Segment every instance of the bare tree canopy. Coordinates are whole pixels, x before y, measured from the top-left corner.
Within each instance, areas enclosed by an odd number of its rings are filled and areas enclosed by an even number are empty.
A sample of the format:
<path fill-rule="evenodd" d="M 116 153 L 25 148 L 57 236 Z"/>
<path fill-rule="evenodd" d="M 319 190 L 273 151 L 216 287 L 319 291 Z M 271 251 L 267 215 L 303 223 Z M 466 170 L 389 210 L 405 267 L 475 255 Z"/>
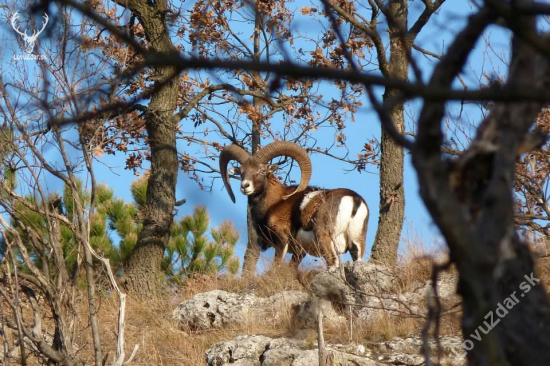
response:
<path fill-rule="evenodd" d="M 463 306 L 462 325 L 468 362 L 472 365 L 550 365 L 550 303 L 544 286 L 538 283 L 536 264 L 530 244 L 547 245 L 550 213 L 548 186 L 548 108 L 550 100 L 550 36 L 547 25 L 550 5 L 528 0 L 505 2 L 490 0 L 471 4 L 471 14 L 440 56 L 415 44 L 416 38 L 441 7 L 444 1 L 423 1 L 423 10 L 411 21 L 406 0 L 370 1 L 366 4 L 327 0 L 302 8 L 301 14 L 315 18 L 326 30 L 316 38 L 303 40 L 292 24 L 293 14 L 285 2 L 267 1 L 250 2 L 199 1 L 188 7 L 164 0 L 90 1 L 59 0 L 32 5 L 31 14 L 49 14 L 41 39 L 57 46 L 46 59 L 38 59 L 31 71 L 38 81 L 2 74 L 0 81 L 2 128 L 2 164 L 0 228 L 7 260 L 1 269 L 12 292 L 0 294 L 16 310 L 20 278 L 46 295 L 56 329 L 53 346 L 42 341 L 39 317 L 31 324 L 10 324 L 35 344 L 49 362 L 70 365 L 78 362 L 67 323 L 71 318 L 71 292 L 75 287 L 76 270 L 69 265 L 84 265 L 90 326 L 94 336 L 95 364 L 100 365 L 103 355 L 97 328 L 94 257 L 104 263 L 90 240 L 98 201 L 93 160 L 103 153 L 128 152 L 127 168 L 139 170 L 147 159 L 150 167 L 141 231 L 124 273 L 126 289 L 144 298 L 160 294 L 164 280 L 161 264 L 172 233 L 179 168 L 203 185 L 202 173 L 217 174 L 214 161 L 225 144 L 237 144 L 252 152 L 265 140 L 292 140 L 313 152 L 335 157 L 362 171 L 370 163 L 381 164 L 381 221 L 372 256 L 378 260 L 395 264 L 403 216 L 404 197 L 402 177 L 404 152 L 410 154 L 417 175 L 422 199 L 449 248 L 449 264 L 457 267 Z M 490 27 L 499 27 L 511 35 L 506 73 L 500 78 L 478 88 L 465 88 L 460 76 L 473 52 Z M 380 141 L 367 141 L 362 153 L 346 154 L 332 147 L 346 145 L 345 126 L 365 101 L 377 113 L 383 130 Z M 457 142 L 447 128 L 450 106 L 467 103 L 483 108 L 483 118 L 473 124 L 472 135 Z M 498 305 L 508 299 L 528 281 L 532 287 L 515 301 L 515 309 L 474 343 L 470 338 Z M 52 196 L 45 185 L 48 178 L 61 182 L 71 203 L 71 211 L 60 212 L 59 197 Z M 182 129 L 181 119 L 214 127 L 215 138 Z M 414 120 L 414 131 L 405 131 L 404 103 L 411 101 L 420 105 Z M 317 143 L 313 132 L 323 126 L 334 132 L 334 139 L 324 147 Z M 412 53 L 416 51 L 433 58 L 433 69 L 422 71 Z M 68 262 L 61 236 L 70 234 L 77 259 Z M 21 219 L 23 213 L 41 216 L 39 228 Z M 203 152 L 178 151 L 178 142 L 201 147 Z M 78 174 L 84 174 L 91 191 L 89 198 L 79 184 Z M 112 286 L 119 295 L 123 314 L 124 297 L 109 269 Z M 24 194 L 15 187 L 20 180 L 33 188 Z M 331 97 L 318 94 L 321 83 L 332 90 Z M 306 53 L 298 44 L 309 41 L 317 46 Z M 381 34 L 379 19 L 386 21 L 388 35 Z M 274 116 L 282 116 L 283 128 L 275 128 Z M 46 157 L 52 145 L 56 159 L 54 164 Z M 122 339 L 117 363 L 125 359 Z M 26 41 L 26 52 L 40 52 Z M 15 4 L 8 4 L 14 21 Z M 26 292 L 32 306 L 33 294 Z"/>

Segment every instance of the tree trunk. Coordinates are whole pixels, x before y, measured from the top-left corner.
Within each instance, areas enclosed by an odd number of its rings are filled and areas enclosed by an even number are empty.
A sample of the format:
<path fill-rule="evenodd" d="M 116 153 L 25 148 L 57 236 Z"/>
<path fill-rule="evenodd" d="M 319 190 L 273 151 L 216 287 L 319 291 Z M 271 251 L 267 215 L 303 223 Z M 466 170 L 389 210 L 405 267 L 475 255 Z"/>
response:
<path fill-rule="evenodd" d="M 258 260 L 260 255 L 260 248 L 258 244 L 258 236 L 252 222 L 250 205 L 247 205 L 247 230 L 248 234 L 247 247 L 244 256 L 243 270 L 243 274 L 251 275 L 255 274 Z"/>
<path fill-rule="evenodd" d="M 250 205 L 247 205 L 247 226 L 248 238 L 246 251 L 244 256 L 243 271 L 244 274 L 255 274 L 258 260 L 260 255 L 260 249 L 258 239 L 258 235 L 252 221 Z M 259 62 L 261 54 L 260 45 L 260 30 L 262 26 L 261 16 L 257 10 L 255 14 L 255 28 L 253 37 L 254 41 L 254 53 L 253 58 L 255 62 Z M 251 142 L 251 153 L 255 154 L 260 145 L 260 124 L 263 122 L 259 120 L 255 120 L 252 125 Z M 260 116 L 261 99 L 253 96 L 253 103 L 254 109 L 258 112 L 258 116 Z M 259 73 L 253 73 L 253 78 L 256 80 L 255 87 L 258 91 L 261 91 L 258 83 L 261 76 Z"/>
<path fill-rule="evenodd" d="M 255 274 L 261 250 L 258 239 L 258 235 L 252 221 L 251 208 L 249 204 L 247 204 L 247 231 L 248 235 L 247 246 L 244 257 L 243 270 L 243 274 Z M 255 154 L 259 148 L 260 142 L 260 129 L 258 123 L 253 123 L 252 132 L 252 154 Z M 254 108 L 259 108 L 258 98 L 254 98 Z"/>
<path fill-rule="evenodd" d="M 508 103 L 496 103 L 490 114 L 477 129 L 477 134 L 467 150 L 457 159 L 451 161 L 442 157 L 441 146 L 443 142 L 442 121 L 445 111 L 445 102 L 426 102 L 419 116 L 417 139 L 412 150 L 413 162 L 418 174 L 421 195 L 430 213 L 447 242 L 452 262 L 456 264 L 459 274 L 458 291 L 463 299 L 462 329 L 464 341 L 463 346 L 469 365 L 550 365 L 550 306 L 547 293 L 537 277 L 528 245 L 520 239 L 515 230 L 514 185 L 516 161 L 520 144 L 529 132 L 544 103 L 527 101 Z M 550 67 L 546 59 L 533 49 L 530 40 L 541 36 L 536 31 L 535 18 L 514 13 L 514 23 L 507 23 L 522 36 L 513 36 L 512 55 L 507 83 L 502 88 L 547 90 L 550 85 Z M 493 9 L 486 7 L 470 17 L 467 26 L 457 37 L 434 71 L 429 86 L 449 87 L 466 61 L 475 44 L 497 15 Z"/>
<path fill-rule="evenodd" d="M 145 204 L 143 226 L 138 238 L 136 246 L 130 258 L 126 271 L 125 285 L 129 292 L 143 298 L 153 297 L 161 292 L 164 276 L 161 270 L 161 264 L 164 254 L 164 250 L 169 240 L 175 202 L 175 189 L 178 171 L 178 163 L 176 145 L 176 128 L 178 121 L 173 115 L 176 107 L 177 93 L 177 81 L 175 67 L 156 67 L 154 71 L 156 92 L 152 97 L 145 114 L 147 132 L 151 153 L 151 165 Z M 165 15 L 167 8 L 167 0 L 158 0 L 154 2 L 143 0 L 128 1 L 127 5 L 136 15 L 145 29 L 145 33 L 151 49 L 161 54 L 176 52 L 166 28 Z"/>
<path fill-rule="evenodd" d="M 403 147 L 396 143 L 388 133 L 382 127 L 381 138 L 380 184 L 380 213 L 377 231 L 371 254 L 371 259 L 377 262 L 393 265 L 397 263 L 397 254 L 404 217 L 405 197 L 403 179 L 404 153 Z M 408 75 L 408 68 L 407 47 L 404 36 L 407 28 L 407 0 L 391 0 L 389 8 L 393 21 L 389 22 L 390 50 L 390 58 L 386 77 L 406 80 Z M 404 132 L 404 103 L 396 103 L 391 113 L 391 118 L 398 132 Z M 387 87 L 383 96 L 384 102 L 396 95 L 399 91 Z"/>

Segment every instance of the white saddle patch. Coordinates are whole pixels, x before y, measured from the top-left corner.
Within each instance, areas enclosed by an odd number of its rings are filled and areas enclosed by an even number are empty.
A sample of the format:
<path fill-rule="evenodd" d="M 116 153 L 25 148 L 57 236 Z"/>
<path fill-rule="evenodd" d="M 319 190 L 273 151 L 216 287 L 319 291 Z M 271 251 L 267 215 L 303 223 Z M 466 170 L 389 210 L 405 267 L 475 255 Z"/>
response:
<path fill-rule="evenodd" d="M 303 210 L 313 198 L 317 195 L 323 191 L 315 191 L 313 192 L 307 193 L 304 197 L 300 205 L 300 210 Z"/>

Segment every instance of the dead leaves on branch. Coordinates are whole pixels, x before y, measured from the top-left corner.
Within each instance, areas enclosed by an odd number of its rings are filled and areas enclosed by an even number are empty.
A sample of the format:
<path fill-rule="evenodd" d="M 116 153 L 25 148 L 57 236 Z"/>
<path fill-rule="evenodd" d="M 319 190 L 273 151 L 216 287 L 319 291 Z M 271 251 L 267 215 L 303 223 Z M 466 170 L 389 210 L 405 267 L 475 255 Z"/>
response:
<path fill-rule="evenodd" d="M 545 240 L 550 234 L 550 160 L 550 145 L 547 140 L 543 146 L 527 153 L 521 156 L 518 160 L 516 166 L 516 180 L 515 184 L 517 203 L 517 222 L 527 230 L 527 232 L 535 233 L 529 237 L 534 241 Z M 550 134 L 550 111 L 547 107 L 539 115 L 536 121 L 536 128 L 544 134 Z"/>
<path fill-rule="evenodd" d="M 219 52 L 242 58 L 248 56 L 237 44 L 241 32 L 234 29 L 232 23 L 235 21 L 243 23 L 254 23 L 254 12 L 257 12 L 261 25 L 262 31 L 270 34 L 274 37 L 282 39 L 291 39 L 292 35 L 289 25 L 292 20 L 292 14 L 286 6 L 286 1 L 265 0 L 255 2 L 255 9 L 251 9 L 246 2 L 217 0 L 212 2 L 203 0 L 195 3 L 189 15 L 189 25 L 186 29 L 191 45 L 198 53 L 199 57 L 205 58 L 214 57 L 219 57 Z M 183 36 L 184 32 L 181 29 L 179 34 Z"/>
<path fill-rule="evenodd" d="M 206 137 L 208 129 L 217 130 L 224 139 L 249 144 L 250 125 L 261 126 L 261 138 L 298 139 L 304 144 L 311 144 L 320 128 L 328 126 L 334 129 L 335 139 L 328 148 L 322 147 L 321 151 L 339 148 L 332 156 L 355 165 L 354 169 L 364 170 L 366 165 L 375 162 L 377 155 L 366 151 L 351 155 L 347 152 L 344 128 L 349 121 L 354 122 L 363 97 L 361 88 L 346 82 L 326 82 L 293 79 L 262 73 L 239 70 L 216 71 L 216 80 L 209 80 L 203 71 L 184 70 L 178 77 L 177 109 L 184 121 L 176 130 L 180 141 L 196 134 Z M 294 54 L 302 64 L 346 69 L 345 52 L 347 48 L 358 58 L 363 58 L 372 43 L 370 39 L 348 28 L 346 46 L 340 45 L 334 31 L 330 29 L 317 35 L 318 39 L 310 39 L 297 32 L 293 22 L 300 9 L 294 9 L 284 1 L 266 0 L 250 3 L 234 1 L 210 1 L 202 0 L 193 4 L 189 11 L 169 9 L 171 16 L 168 24 L 179 52 L 192 54 L 202 58 L 236 60 L 249 60 L 255 58 L 253 42 L 260 41 L 260 60 L 274 62 Z M 142 56 L 134 53 L 124 42 L 103 29 L 88 24 L 81 47 L 84 51 L 100 55 L 112 65 L 117 74 L 110 82 L 114 87 L 111 95 L 123 102 L 149 98 L 148 90 L 154 92 L 155 68 L 141 68 Z M 141 109 L 136 113 L 128 113 L 118 108 L 114 113 L 103 115 L 91 124 L 96 132 L 93 148 L 96 157 L 121 151 L 127 155 L 126 167 L 136 172 L 149 157 Z M 93 8 L 131 36 L 147 50 L 147 41 L 144 37 L 144 30 L 137 17 L 130 13 L 113 12 L 105 3 L 95 0 Z M 197 165 L 189 162 L 207 160 L 210 154 L 190 154 L 190 160 L 180 160 L 182 169 L 195 177 Z M 327 14 L 315 8 L 301 7 L 302 18 L 309 17 L 314 21 L 327 22 Z M 213 143 L 205 138 L 193 138 L 187 142 L 202 150 L 200 146 L 211 147 Z M 322 82 L 337 90 L 328 98 L 318 93 Z M 349 12 L 355 11 L 354 2 L 340 0 L 337 5 Z M 279 39 L 291 47 L 288 55 L 275 47 Z M 308 44 L 305 50 L 295 46 L 293 37 L 301 37 L 300 46 Z M 275 123 L 277 114 L 284 124 Z M 192 131 L 184 126 L 194 126 Z M 347 155 L 358 157 L 350 160 Z"/>

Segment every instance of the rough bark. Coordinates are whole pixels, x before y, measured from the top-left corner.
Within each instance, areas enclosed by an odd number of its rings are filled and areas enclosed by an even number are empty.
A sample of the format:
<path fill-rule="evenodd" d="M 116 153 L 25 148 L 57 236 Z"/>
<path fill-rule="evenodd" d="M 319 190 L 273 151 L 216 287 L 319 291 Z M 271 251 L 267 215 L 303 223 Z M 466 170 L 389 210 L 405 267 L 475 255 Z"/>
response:
<path fill-rule="evenodd" d="M 243 274 L 255 274 L 260 253 L 260 248 L 258 239 L 258 235 L 252 221 L 251 210 L 250 204 L 247 205 L 247 226 L 248 240 L 243 262 Z M 261 15 L 256 11 L 255 18 L 254 45 L 254 53 L 253 57 L 255 62 L 259 62 L 261 54 L 260 45 L 260 31 L 262 26 Z M 261 121 L 254 121 L 252 127 L 251 139 L 252 155 L 256 153 L 260 146 L 260 125 Z M 255 96 L 253 99 L 253 105 L 256 111 L 260 112 L 261 100 Z M 258 72 L 253 73 L 253 77 L 257 80 L 261 77 Z M 257 85 L 259 83 L 256 83 L 257 89 L 261 89 Z M 262 90 L 254 90 L 258 92 Z"/>
<path fill-rule="evenodd" d="M 126 271 L 125 286 L 129 292 L 143 298 L 153 297 L 161 291 L 164 277 L 160 265 L 169 239 L 175 201 L 175 189 L 178 171 L 178 163 L 176 147 L 176 128 L 178 121 L 173 115 L 176 107 L 177 91 L 176 69 L 172 67 L 155 67 L 154 72 L 156 86 L 162 85 L 152 97 L 145 114 L 146 126 L 151 153 L 151 165 L 144 212 L 143 227 L 139 235 L 136 246 L 130 258 Z M 128 7 L 137 17 L 145 30 L 146 37 L 152 50 L 160 54 L 169 54 L 176 51 L 167 32 L 165 15 L 167 8 L 167 0 L 158 0 L 154 2 L 143 0 L 121 2 L 121 5 Z"/>
<path fill-rule="evenodd" d="M 515 163 L 521 141 L 528 133 L 543 104 L 534 102 L 497 103 L 491 113 L 478 128 L 476 137 L 467 150 L 455 161 L 444 160 L 441 151 L 443 136 L 441 123 L 445 110 L 445 103 L 425 103 L 420 115 L 417 140 L 412 151 L 414 165 L 417 171 L 423 200 L 446 240 L 450 250 L 451 260 L 456 264 L 459 274 L 459 292 L 463 298 L 463 316 L 462 325 L 469 365 L 550 365 L 550 306 L 544 286 L 531 278 L 537 278 L 529 248 L 518 235 L 514 226 L 514 185 Z M 433 73 L 430 85 L 448 87 L 462 68 L 475 44 L 487 26 L 500 14 L 508 21 L 515 34 L 512 46 L 512 59 L 506 86 L 520 88 L 532 88 L 543 91 L 549 87 L 550 69 L 548 63 L 532 46 L 532 39 L 539 39 L 533 18 L 513 12 L 505 13 L 501 4 L 497 10 L 487 6 L 471 17 L 466 27 L 457 37 Z M 497 310 L 508 299 L 516 300 L 503 316 L 498 315 Z M 529 284 L 529 291 L 525 291 L 524 284 Z"/>
<path fill-rule="evenodd" d="M 256 230 L 252 221 L 251 206 L 247 203 L 247 226 L 248 240 L 243 262 L 243 274 L 255 274 L 258 260 L 260 255 L 261 249 L 259 245 L 258 235 Z M 252 129 L 252 156 L 259 149 L 260 143 L 260 129 L 258 124 L 254 122 Z M 259 109 L 259 103 L 258 98 L 254 98 L 254 107 Z"/>
<path fill-rule="evenodd" d="M 397 253 L 404 219 L 405 197 L 403 181 L 404 149 L 382 127 L 381 137 L 380 184 L 380 211 L 377 231 L 371 254 L 371 259 L 377 262 L 393 265 L 397 263 Z M 408 59 L 407 54 L 411 49 L 405 42 L 404 33 L 407 28 L 407 0 L 391 0 L 389 6 L 390 16 L 393 21 L 389 21 L 390 55 L 386 77 L 407 80 L 408 72 Z M 397 102 L 389 113 L 397 131 L 402 133 L 404 129 L 404 106 L 403 102 Z M 386 88 L 383 97 L 384 101 L 396 96 L 400 92 L 392 88 Z"/>
<path fill-rule="evenodd" d="M 258 260 L 260 255 L 260 248 L 258 244 L 258 236 L 253 224 L 251 216 L 251 210 L 250 205 L 247 205 L 247 228 L 248 236 L 247 247 L 244 255 L 243 266 L 243 274 L 255 274 Z"/>

